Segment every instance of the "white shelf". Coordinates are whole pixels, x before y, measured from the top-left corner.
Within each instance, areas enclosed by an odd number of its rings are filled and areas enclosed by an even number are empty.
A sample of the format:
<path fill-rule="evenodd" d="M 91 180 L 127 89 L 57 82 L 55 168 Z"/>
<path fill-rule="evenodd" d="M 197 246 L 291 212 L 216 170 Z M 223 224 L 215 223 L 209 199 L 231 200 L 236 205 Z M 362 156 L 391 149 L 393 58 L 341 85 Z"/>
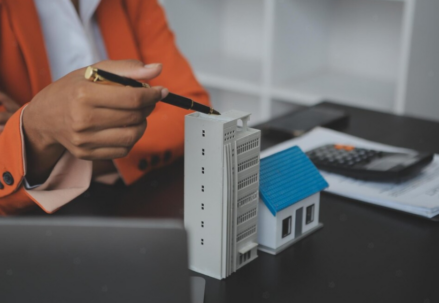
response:
<path fill-rule="evenodd" d="M 213 93 L 212 101 L 218 106 L 226 110 L 235 108 L 252 113 L 253 121 L 260 121 L 282 113 L 284 107 L 295 103 L 309 105 L 326 100 L 372 109 L 400 114 L 405 113 L 436 119 L 439 103 L 435 104 L 439 90 L 437 83 L 437 74 L 439 43 L 435 29 L 439 27 L 437 15 L 439 0 L 183 0 L 161 0 L 166 9 L 171 28 L 175 31 L 178 45 L 193 67 L 198 80 Z"/>
<path fill-rule="evenodd" d="M 387 111 L 391 111 L 395 94 L 395 83 L 390 81 L 373 79 L 352 74 L 348 74 L 331 71 L 329 72 L 320 72 L 313 76 L 292 79 L 274 87 L 271 95 L 275 98 L 307 105 L 311 105 L 326 100 L 378 110 Z"/>
<path fill-rule="evenodd" d="M 310 105 L 326 100 L 388 112 L 393 110 L 396 98 L 397 82 L 400 69 L 404 9 L 405 1 L 363 0 L 290 0 L 276 2 L 276 15 L 273 66 L 274 71 L 271 94 L 275 98 L 296 103 Z"/>
<path fill-rule="evenodd" d="M 237 93 L 226 90 L 220 89 L 208 88 L 212 104 L 213 107 L 220 112 L 227 111 L 233 109 L 239 110 L 252 113 L 251 114 L 249 125 L 250 126 L 261 123 L 263 121 L 263 117 L 261 111 L 261 105 L 260 98 L 252 95 L 246 94 Z"/>
<path fill-rule="evenodd" d="M 241 93 L 255 94 L 257 95 L 261 94 L 261 78 L 262 70 L 261 62 L 257 60 L 223 55 L 219 53 L 214 54 L 210 53 L 206 53 L 191 60 L 192 65 L 199 81 L 204 85 L 209 87 L 228 90 Z"/>
<path fill-rule="evenodd" d="M 260 96 L 262 92 L 262 82 L 263 50 L 261 43 L 263 36 L 264 25 L 261 21 L 264 16 L 264 0 L 241 0 L 237 1 L 229 0 L 162 0 L 167 12 L 170 25 L 176 35 L 178 45 L 191 64 L 200 83 L 206 87 L 224 90 L 239 93 Z"/>

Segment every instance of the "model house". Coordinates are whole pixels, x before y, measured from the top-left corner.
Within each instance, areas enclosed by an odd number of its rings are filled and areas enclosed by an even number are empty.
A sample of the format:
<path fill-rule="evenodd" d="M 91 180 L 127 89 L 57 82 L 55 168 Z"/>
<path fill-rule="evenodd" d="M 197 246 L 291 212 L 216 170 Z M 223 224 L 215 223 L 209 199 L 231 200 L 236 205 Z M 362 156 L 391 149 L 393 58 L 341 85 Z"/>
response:
<path fill-rule="evenodd" d="M 225 278 L 257 257 L 257 220 L 259 197 L 259 175 L 260 131 L 247 126 L 250 114 L 237 111 L 230 111 L 217 116 L 194 113 L 185 116 L 185 148 L 184 223 L 188 232 L 189 252 L 189 265 L 191 270 L 219 279 Z"/>
<path fill-rule="evenodd" d="M 296 146 L 261 159 L 260 167 L 260 192 L 258 234 L 259 249 L 270 254 L 276 254 L 306 236 L 323 226 L 319 221 L 319 207 L 320 191 L 329 186 L 313 164 L 300 148 Z"/>

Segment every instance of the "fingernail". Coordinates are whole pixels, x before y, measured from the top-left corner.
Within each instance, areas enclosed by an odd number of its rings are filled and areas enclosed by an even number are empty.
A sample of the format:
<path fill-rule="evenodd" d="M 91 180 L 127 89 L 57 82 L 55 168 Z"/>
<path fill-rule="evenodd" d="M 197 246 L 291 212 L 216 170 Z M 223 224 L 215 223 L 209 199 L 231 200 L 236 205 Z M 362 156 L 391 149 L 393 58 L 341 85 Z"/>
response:
<path fill-rule="evenodd" d="M 169 91 L 167 88 L 163 88 L 161 91 L 161 98 L 163 99 L 168 95 Z"/>
<path fill-rule="evenodd" d="M 151 63 L 153 64 L 148 64 L 143 67 L 149 69 L 151 68 L 155 68 L 162 65 L 161 63 Z"/>

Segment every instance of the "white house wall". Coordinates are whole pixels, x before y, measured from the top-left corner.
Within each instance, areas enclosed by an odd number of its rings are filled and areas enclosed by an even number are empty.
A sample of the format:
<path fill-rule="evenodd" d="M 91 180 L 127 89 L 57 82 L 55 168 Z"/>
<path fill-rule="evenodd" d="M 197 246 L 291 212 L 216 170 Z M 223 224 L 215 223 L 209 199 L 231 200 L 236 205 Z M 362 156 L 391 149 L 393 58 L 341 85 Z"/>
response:
<path fill-rule="evenodd" d="M 258 244 L 274 249 L 276 248 L 276 240 L 277 222 L 276 218 L 270 211 L 266 206 L 264 202 L 260 198 L 259 202 L 258 231 Z"/>
<path fill-rule="evenodd" d="M 302 234 L 318 226 L 319 220 L 319 206 L 320 192 L 310 196 L 301 201 L 294 204 L 289 207 L 278 212 L 276 218 L 276 247 L 279 247 L 285 244 L 291 240 L 295 238 L 296 210 L 302 207 L 303 208 L 302 223 Z M 292 216 L 291 234 L 282 239 L 282 221 L 290 216 Z M 314 220 L 309 224 L 305 224 L 306 218 L 306 207 L 315 204 L 314 213 Z"/>

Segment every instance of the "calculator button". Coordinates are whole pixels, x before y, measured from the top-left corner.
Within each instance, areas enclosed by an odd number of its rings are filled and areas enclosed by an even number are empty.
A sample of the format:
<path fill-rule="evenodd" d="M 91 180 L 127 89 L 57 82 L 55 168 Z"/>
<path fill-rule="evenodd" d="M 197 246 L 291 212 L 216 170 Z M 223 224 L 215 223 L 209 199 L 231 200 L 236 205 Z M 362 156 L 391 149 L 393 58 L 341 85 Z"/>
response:
<path fill-rule="evenodd" d="M 333 146 L 335 147 L 334 148 L 338 150 L 351 151 L 355 149 L 355 147 L 350 145 L 347 145 L 337 144 Z"/>

